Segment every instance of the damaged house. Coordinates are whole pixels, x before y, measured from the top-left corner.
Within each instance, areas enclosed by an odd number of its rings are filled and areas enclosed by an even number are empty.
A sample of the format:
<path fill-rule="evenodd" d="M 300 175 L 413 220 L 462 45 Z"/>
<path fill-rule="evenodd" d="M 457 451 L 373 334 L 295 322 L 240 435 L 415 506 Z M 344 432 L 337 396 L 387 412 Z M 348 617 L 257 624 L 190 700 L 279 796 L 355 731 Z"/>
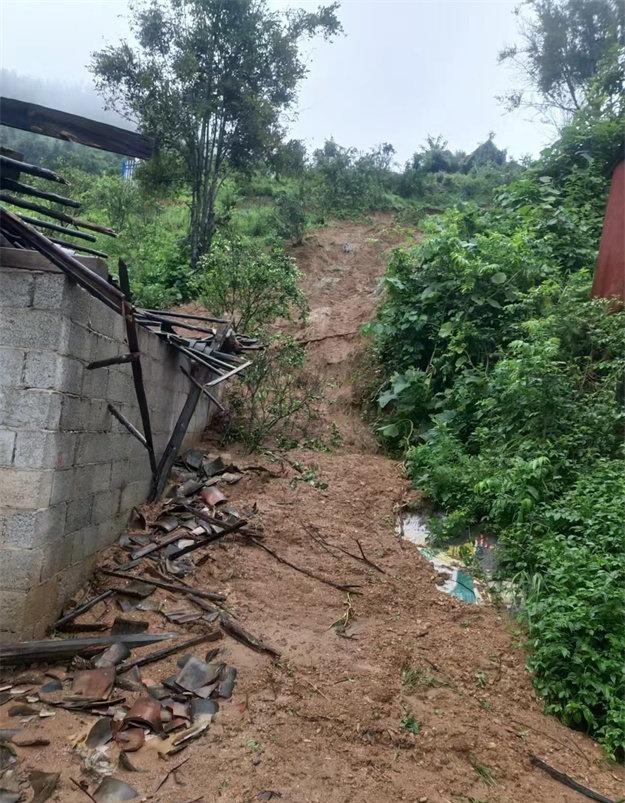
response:
<path fill-rule="evenodd" d="M 133 507 L 160 496 L 178 450 L 198 440 L 219 397 L 219 384 L 248 365 L 242 353 L 259 346 L 243 336 L 234 336 L 226 321 L 137 308 L 131 301 L 125 264 L 119 263 L 120 287 L 110 281 L 105 255 L 91 248 L 94 230 L 114 237 L 116 233 L 81 218 L 76 202 L 63 196 L 64 177 L 28 162 L 27 155 L 1 149 L 0 160 L 0 639 L 5 642 L 42 637 L 68 599 L 91 573 L 98 551 L 113 543 L 126 526 Z M 153 144 L 140 134 L 5 97 L 0 100 L 0 123 L 139 159 L 149 159 Z"/>

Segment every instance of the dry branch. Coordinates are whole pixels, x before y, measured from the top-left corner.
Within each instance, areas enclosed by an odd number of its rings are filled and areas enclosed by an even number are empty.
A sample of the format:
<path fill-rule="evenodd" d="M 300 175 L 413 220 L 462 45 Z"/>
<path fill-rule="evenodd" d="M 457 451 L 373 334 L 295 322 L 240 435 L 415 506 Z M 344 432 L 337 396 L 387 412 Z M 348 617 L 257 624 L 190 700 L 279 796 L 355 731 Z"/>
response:
<path fill-rule="evenodd" d="M 305 568 L 295 565 L 279 555 L 273 550 L 253 537 L 250 537 L 250 541 L 270 554 L 281 563 L 303 574 L 338 590 L 342 592 L 360 593 L 353 590 L 362 587 L 357 584 L 339 584 L 320 576 Z"/>

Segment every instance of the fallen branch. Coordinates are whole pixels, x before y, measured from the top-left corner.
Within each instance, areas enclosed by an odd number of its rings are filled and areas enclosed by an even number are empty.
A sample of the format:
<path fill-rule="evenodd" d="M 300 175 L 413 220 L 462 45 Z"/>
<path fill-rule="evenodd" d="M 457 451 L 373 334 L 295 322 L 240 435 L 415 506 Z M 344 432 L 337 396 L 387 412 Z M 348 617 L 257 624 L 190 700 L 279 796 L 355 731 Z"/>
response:
<path fill-rule="evenodd" d="M 322 336 L 303 339 L 295 339 L 295 342 L 299 345 L 303 346 L 311 343 L 324 341 L 324 340 L 328 339 L 352 336 L 353 335 L 360 334 L 360 329 L 339 333 L 330 334 Z"/>
<path fill-rule="evenodd" d="M 82 792 L 94 803 L 98 803 L 95 797 L 94 797 L 77 781 L 74 778 L 70 777 L 70 781 Z"/>
<path fill-rule="evenodd" d="M 144 656 L 122 664 L 118 668 L 118 672 L 121 674 L 133 668 L 152 663 L 195 645 L 208 641 L 214 641 L 219 639 L 222 635 L 220 631 L 213 631 L 195 637 L 173 646 L 157 650 Z"/>
<path fill-rule="evenodd" d="M 166 782 L 172 773 L 176 772 L 182 766 L 189 760 L 190 756 L 189 756 L 175 766 L 169 769 L 161 781 L 155 789 L 153 794 L 156 794 Z"/>
<path fill-rule="evenodd" d="M 302 678 L 303 682 L 305 683 L 311 688 L 318 694 L 324 698 L 324 699 L 329 700 L 329 698 L 319 689 L 313 684 L 304 678 Z"/>
<path fill-rule="evenodd" d="M 616 803 L 610 798 L 608 798 L 586 787 L 572 779 L 571 777 L 559 771 L 537 757 L 533 754 L 530 758 L 531 763 L 541 769 L 553 778 L 568 787 L 574 790 L 580 794 L 599 803 Z"/>
<path fill-rule="evenodd" d="M 219 620 L 221 628 L 232 637 L 249 647 L 251 649 L 258 652 L 265 652 L 277 658 L 280 657 L 280 653 L 273 648 L 267 645 L 259 639 L 251 634 L 239 625 L 231 620 L 229 617 L 222 613 Z"/>
<path fill-rule="evenodd" d="M 384 570 L 376 564 L 369 560 L 366 556 L 359 540 L 355 539 L 360 551 L 361 557 L 347 550 L 340 545 L 331 543 L 323 536 L 319 532 L 317 528 L 313 525 L 304 525 L 304 528 L 319 545 L 331 554 L 331 549 L 334 548 L 358 561 L 363 562 L 383 574 L 385 574 Z"/>
<path fill-rule="evenodd" d="M 533 731 L 554 742 L 567 750 L 572 747 L 588 764 L 592 764 L 591 760 L 577 744 L 572 738 L 567 742 L 562 741 L 554 737 L 549 733 L 534 726 L 526 722 L 510 717 L 508 717 L 509 721 L 528 729 L 528 731 Z M 518 734 L 514 729 L 510 728 L 509 731 L 517 736 Z"/>
<path fill-rule="evenodd" d="M 285 463 L 291 466 L 295 470 L 301 474 L 303 472 L 301 466 L 296 463 L 288 458 L 282 455 L 278 455 L 271 451 L 265 449 L 264 453 L 275 459 L 275 461 Z"/>
<path fill-rule="evenodd" d="M 362 587 L 357 584 L 339 584 L 322 577 L 307 569 L 298 566 L 284 559 L 273 550 L 253 537 L 250 537 L 250 541 L 270 554 L 281 563 L 303 574 L 338 590 L 342 592 L 360 593 L 353 590 Z"/>
<path fill-rule="evenodd" d="M 373 568 L 379 572 L 385 574 L 384 570 L 376 564 L 367 558 L 359 540 L 355 539 L 361 553 L 362 559 L 365 563 Z M 357 559 L 359 558 L 351 553 L 346 553 Z"/>

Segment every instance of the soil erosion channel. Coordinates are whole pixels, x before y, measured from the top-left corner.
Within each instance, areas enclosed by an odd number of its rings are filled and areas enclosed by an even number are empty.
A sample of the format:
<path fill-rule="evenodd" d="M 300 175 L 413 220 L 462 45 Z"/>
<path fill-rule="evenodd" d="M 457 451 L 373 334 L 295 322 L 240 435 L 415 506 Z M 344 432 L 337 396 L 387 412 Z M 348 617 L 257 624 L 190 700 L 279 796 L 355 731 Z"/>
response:
<path fill-rule="evenodd" d="M 391 250 L 401 239 L 382 216 L 372 223 L 335 223 L 314 233 L 294 253 L 302 271 L 310 303 L 309 323 L 295 335 L 307 343 L 310 364 L 329 384 L 325 416 L 336 423 L 344 444 L 329 452 L 294 449 L 285 454 L 291 462 L 316 467 L 317 486 L 293 480 L 297 473 L 290 465 L 261 460 L 276 477 L 261 471 L 249 472 L 227 491 L 231 504 L 255 512 L 254 522 L 263 524 L 266 545 L 288 560 L 338 584 L 356 584 L 355 593 L 347 593 L 293 570 L 244 539 L 225 538 L 188 580 L 195 586 L 221 590 L 244 626 L 280 651 L 280 659 L 254 652 L 226 637 L 221 642 L 223 661 L 239 669 L 233 699 L 222 703 L 208 733 L 165 762 L 146 747 L 132 757 L 143 773 L 116 772 L 149 800 L 176 803 L 194 800 L 234 802 L 279 799 L 286 803 L 424 802 L 571 803 L 588 800 L 531 765 L 532 754 L 613 800 L 625 794 L 625 774 L 590 740 L 544 715 L 525 668 L 526 658 L 514 620 L 491 606 L 471 605 L 439 591 L 440 578 L 412 544 L 400 541 L 394 530 L 398 505 L 409 490 L 399 464 L 377 453 L 374 440 L 351 403 L 351 379 L 358 366 L 359 325 L 370 319 L 376 302 L 375 291 Z M 53 719 L 41 722 L 52 744 L 19 757 L 30 767 L 63 773 L 53 800 L 80 803 L 88 798 L 68 781 L 79 776 L 81 758 L 70 749 L 68 736 L 91 724 L 92 718 L 60 710 Z M 145 669 L 158 681 L 176 673 L 175 656 Z M 173 629 L 154 614 L 146 614 L 154 633 Z M 155 792 L 166 771 L 187 755 L 189 760 Z"/>

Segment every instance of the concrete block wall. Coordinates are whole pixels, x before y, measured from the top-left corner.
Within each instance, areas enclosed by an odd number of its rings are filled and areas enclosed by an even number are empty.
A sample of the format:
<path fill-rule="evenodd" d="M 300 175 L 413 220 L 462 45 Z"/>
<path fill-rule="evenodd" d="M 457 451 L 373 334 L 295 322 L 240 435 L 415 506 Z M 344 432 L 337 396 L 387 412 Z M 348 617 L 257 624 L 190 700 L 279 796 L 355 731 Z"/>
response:
<path fill-rule="evenodd" d="M 132 507 L 146 501 L 151 477 L 147 451 L 106 409 L 109 401 L 141 430 L 130 364 L 88 371 L 85 364 L 128 352 L 122 318 L 67 279 L 51 265 L 38 259 L 33 267 L 12 267 L 5 248 L 0 266 L 0 642 L 42 637 L 66 601 L 92 571 L 98 551 L 114 542 L 127 524 Z M 180 366 L 190 367 L 186 358 L 142 328 L 139 334 L 144 379 L 158 460 L 167 442 L 189 390 L 189 380 L 181 373 Z M 185 447 L 198 439 L 207 424 L 208 404 L 202 397 L 189 427 Z"/>

